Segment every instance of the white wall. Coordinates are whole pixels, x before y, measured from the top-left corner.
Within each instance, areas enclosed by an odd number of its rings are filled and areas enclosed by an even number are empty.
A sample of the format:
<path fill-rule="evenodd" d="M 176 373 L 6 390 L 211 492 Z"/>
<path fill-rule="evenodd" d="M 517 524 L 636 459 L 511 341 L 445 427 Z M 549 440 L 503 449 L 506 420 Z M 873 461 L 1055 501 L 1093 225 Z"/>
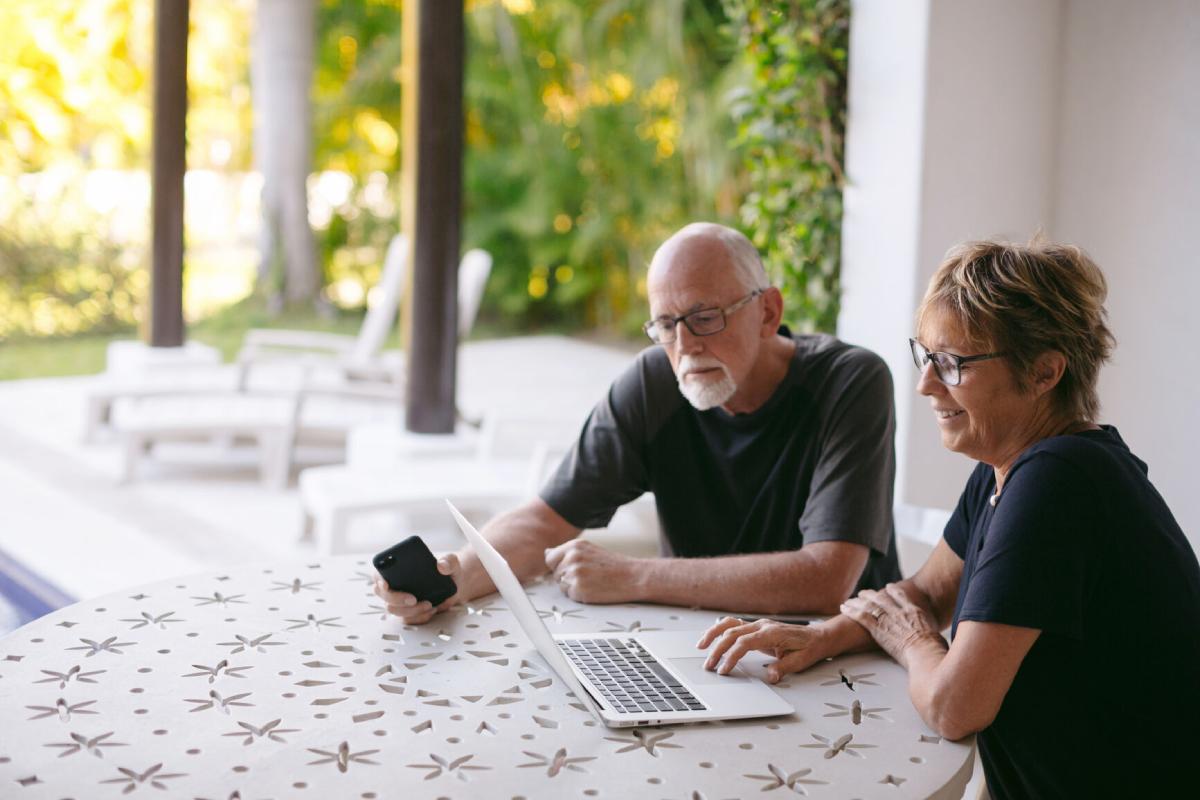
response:
<path fill-rule="evenodd" d="M 855 0 L 852 14 L 843 265 L 845 287 L 839 335 L 876 350 L 888 360 L 897 383 L 898 502 L 949 509 L 954 503 L 972 464 L 942 449 L 926 401 L 913 395 L 916 375 L 904 347 L 920 295 L 946 249 L 962 240 L 995 236 L 1024 240 L 1039 228 L 1052 238 L 1075 242 L 1093 254 L 1109 278 L 1111 323 L 1120 345 L 1102 380 L 1103 421 L 1116 423 L 1133 449 L 1150 463 L 1152 478 L 1200 550 L 1200 495 L 1185 484 L 1198 472 L 1184 461 L 1200 447 L 1200 356 L 1191 350 L 1200 340 L 1200 272 L 1188 234 L 1200 225 L 1200 3 L 1195 0 L 940 0 Z"/>
<path fill-rule="evenodd" d="M 969 239 L 999 235 L 1022 239 L 1051 222 L 1059 4 L 1056 0 L 1009 0 L 1003 3 L 974 0 L 935 0 L 898 3 L 887 0 L 858 0 L 852 8 L 843 254 L 843 302 L 838 331 L 842 338 L 872 348 L 887 360 L 897 387 L 897 501 L 922 506 L 952 508 L 973 464 L 943 449 L 927 401 L 915 395 L 916 374 L 906 341 L 913 333 L 914 311 L 937 264 L 951 245 Z"/>
<path fill-rule="evenodd" d="M 1023 241 L 1039 228 L 1050 228 L 1056 112 L 1060 4 L 1055 0 L 933 0 L 929 19 L 923 147 L 924 154 L 916 273 L 920 287 L 918 303 L 934 271 L 950 246 L 966 240 L 999 236 Z M 917 398 L 911 410 L 909 433 L 901 468 L 907 476 L 903 501 L 921 506 L 952 508 L 974 463 L 943 448 L 927 398 Z M 917 377 L 911 363 L 896 383 L 903 390 L 914 394 Z"/>
<path fill-rule="evenodd" d="M 920 211 L 925 62 L 928 2 L 922 0 L 907 3 L 857 2 L 852 9 L 846 162 L 847 184 L 844 190 L 841 312 L 837 330 L 842 339 L 869 347 L 886 359 L 897 385 L 897 442 L 906 441 L 913 395 L 907 382 L 911 361 L 905 340 L 911 327 L 912 311 L 922 289 L 913 273 L 917 260 Z M 902 495 L 903 472 L 897 475 L 897 499 Z"/>
<path fill-rule="evenodd" d="M 1071 0 L 1066 3 L 1063 74 L 1054 235 L 1084 247 L 1104 271 L 1109 282 L 1110 324 L 1118 340 L 1113 362 L 1101 373 L 1102 420 L 1116 425 L 1132 450 L 1149 463 L 1151 478 L 1200 553 L 1200 470 L 1194 465 L 1200 450 L 1200 236 L 1200 3 L 1195 0 Z"/>

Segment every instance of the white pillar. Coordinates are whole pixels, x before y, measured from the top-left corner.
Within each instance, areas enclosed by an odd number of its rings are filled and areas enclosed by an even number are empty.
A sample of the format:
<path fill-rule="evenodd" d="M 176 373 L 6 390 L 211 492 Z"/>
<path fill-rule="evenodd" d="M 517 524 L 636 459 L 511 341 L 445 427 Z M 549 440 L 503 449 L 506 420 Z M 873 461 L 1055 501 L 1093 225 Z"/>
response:
<path fill-rule="evenodd" d="M 915 396 L 916 373 L 905 342 L 913 333 L 913 315 L 930 277 L 948 248 L 964 240 L 997 236 L 1024 240 L 1040 228 L 1049 232 L 1053 228 L 1054 173 L 1059 112 L 1061 4 L 1058 0 L 924 0 L 906 3 L 860 0 L 853 6 L 850 52 L 846 206 L 843 229 L 843 281 L 845 288 L 839 335 L 877 351 L 889 362 L 897 388 L 897 502 L 951 509 L 973 464 L 943 449 L 926 399 Z"/>

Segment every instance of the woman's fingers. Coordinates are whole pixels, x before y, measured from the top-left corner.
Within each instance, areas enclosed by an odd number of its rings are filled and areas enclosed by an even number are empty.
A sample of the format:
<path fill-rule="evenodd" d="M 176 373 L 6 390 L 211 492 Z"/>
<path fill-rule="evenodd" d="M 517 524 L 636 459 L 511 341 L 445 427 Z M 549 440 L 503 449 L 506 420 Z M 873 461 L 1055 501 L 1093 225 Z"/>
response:
<path fill-rule="evenodd" d="M 713 670 L 727 651 L 736 643 L 739 638 L 755 630 L 761 621 L 748 623 L 738 620 L 737 624 L 729 626 L 712 642 L 709 655 L 704 664 L 704 669 Z"/>
<path fill-rule="evenodd" d="M 715 667 L 718 674 L 727 675 L 747 653 L 753 650 L 767 650 L 770 646 L 767 640 L 772 638 L 769 633 L 761 628 L 741 634 L 725 651 L 723 656 Z"/>
<path fill-rule="evenodd" d="M 873 632 L 875 624 L 884 611 L 872 600 L 860 597 L 849 599 L 841 604 L 839 611 L 864 627 L 870 632 Z"/>
<path fill-rule="evenodd" d="M 778 659 L 792 652 L 808 652 L 812 634 L 810 628 L 764 620 L 759 623 L 756 629 L 741 636 L 727 651 L 717 670 L 721 674 L 728 674 L 747 653 L 755 651 L 771 654 Z"/>
<path fill-rule="evenodd" d="M 899 609 L 900 605 L 900 601 L 905 596 L 892 593 L 899 592 L 899 588 L 894 584 L 888 584 L 884 589 L 873 593 L 871 600 L 876 606 L 886 610 Z"/>
<path fill-rule="evenodd" d="M 890 583 L 886 585 L 883 593 L 887 600 L 899 607 L 911 607 L 916 605 L 913 599 L 905 588 L 898 584 Z"/>
<path fill-rule="evenodd" d="M 861 596 L 848 599 L 841 604 L 840 609 L 843 613 L 850 615 L 856 613 L 860 613 L 870 605 L 873 605 L 873 601 Z"/>
<path fill-rule="evenodd" d="M 744 620 L 732 617 L 724 617 L 718 621 L 704 632 L 696 645 L 698 649 L 704 649 L 708 647 L 716 637 L 720 635 L 730 628 L 744 624 Z"/>
<path fill-rule="evenodd" d="M 805 648 L 786 652 L 775 661 L 767 665 L 766 672 L 767 681 L 773 684 L 778 682 L 785 675 L 805 670 L 819 660 L 819 656 L 810 648 Z"/>
<path fill-rule="evenodd" d="M 776 656 L 776 660 L 767 665 L 767 679 L 774 684 L 785 674 L 802 670 L 813 664 L 817 659 L 811 646 L 811 631 L 805 627 L 785 624 L 770 620 L 762 619 L 747 623 L 738 618 L 726 617 L 705 631 L 698 643 L 698 648 L 711 647 L 704 669 L 714 670 L 723 675 L 729 674 L 745 655 L 753 651 L 763 652 Z"/>

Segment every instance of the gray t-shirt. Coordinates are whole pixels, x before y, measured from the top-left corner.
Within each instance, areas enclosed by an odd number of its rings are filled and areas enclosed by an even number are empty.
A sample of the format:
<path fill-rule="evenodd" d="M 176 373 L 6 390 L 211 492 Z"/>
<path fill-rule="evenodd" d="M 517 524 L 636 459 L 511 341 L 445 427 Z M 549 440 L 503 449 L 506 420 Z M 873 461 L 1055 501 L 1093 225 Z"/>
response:
<path fill-rule="evenodd" d="M 767 402 L 753 413 L 732 415 L 719 408 L 699 412 L 682 397 L 665 351 L 660 347 L 647 348 L 614 383 L 605 398 L 593 409 L 573 447 L 540 492 L 543 500 L 567 521 L 580 528 L 605 527 L 619 507 L 648 491 L 654 492 L 666 556 L 695 557 L 794 550 L 812 542 L 834 540 L 864 544 L 872 550 L 858 588 L 876 588 L 899 578 L 891 510 L 895 468 L 893 387 L 887 365 L 875 354 L 825 335 L 797 335 L 795 353 L 785 377 Z"/>

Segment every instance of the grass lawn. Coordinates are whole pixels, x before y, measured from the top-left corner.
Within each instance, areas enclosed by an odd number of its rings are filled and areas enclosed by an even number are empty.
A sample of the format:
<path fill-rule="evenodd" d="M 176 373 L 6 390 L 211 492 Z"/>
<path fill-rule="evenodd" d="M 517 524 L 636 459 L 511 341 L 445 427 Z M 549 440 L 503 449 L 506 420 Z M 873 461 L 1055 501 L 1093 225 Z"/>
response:
<path fill-rule="evenodd" d="M 132 330 L 106 335 L 91 334 L 68 337 L 14 337 L 0 343 L 0 380 L 91 374 L 102 372 L 105 367 L 106 347 L 110 341 L 138 338 L 137 332 Z M 271 317 L 258 299 L 247 299 L 187 326 L 187 334 L 189 338 L 218 348 L 227 362 L 235 356 L 248 330 L 252 328 L 279 328 L 322 331 L 356 335 L 361 324 L 361 314 L 338 312 L 322 316 L 311 310 L 289 310 L 276 317 Z M 399 343 L 397 331 L 389 337 L 386 347 L 396 347 Z"/>
<path fill-rule="evenodd" d="M 105 369 L 106 347 L 110 341 L 139 338 L 137 332 L 132 330 L 106 335 L 87 334 L 68 337 L 14 337 L 0 343 L 0 380 L 10 380 L 100 373 Z M 354 336 L 359 332 L 363 313 L 337 312 L 323 315 L 311 310 L 290 310 L 272 318 L 258 299 L 248 298 L 187 326 L 187 338 L 219 348 L 225 362 L 235 357 L 248 330 L 252 328 L 276 328 L 332 332 Z M 518 331 L 501 322 L 480 320 L 474 327 L 471 338 L 480 339 L 518 334 L 555 333 L 570 335 L 635 353 L 647 344 L 640 336 L 623 336 L 601 331 L 577 331 L 562 325 L 546 326 L 537 331 Z M 385 348 L 399 347 L 398 328 L 387 338 Z"/>

